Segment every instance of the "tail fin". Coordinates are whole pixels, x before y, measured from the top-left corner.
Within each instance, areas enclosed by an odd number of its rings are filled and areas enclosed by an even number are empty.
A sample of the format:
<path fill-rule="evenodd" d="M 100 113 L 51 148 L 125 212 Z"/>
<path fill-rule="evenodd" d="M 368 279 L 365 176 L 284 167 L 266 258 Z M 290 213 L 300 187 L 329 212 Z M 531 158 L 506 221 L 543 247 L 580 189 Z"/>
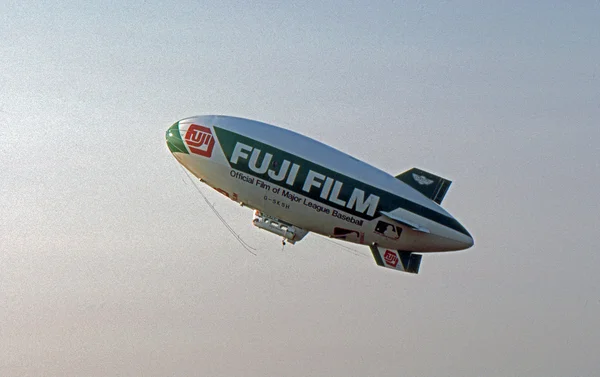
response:
<path fill-rule="evenodd" d="M 409 273 L 417 274 L 419 271 L 422 255 L 409 252 L 388 249 L 380 247 L 375 244 L 369 246 L 377 265 Z"/>
<path fill-rule="evenodd" d="M 413 168 L 395 177 L 420 192 L 440 205 L 444 198 L 452 182 L 443 178 L 417 168 Z"/>

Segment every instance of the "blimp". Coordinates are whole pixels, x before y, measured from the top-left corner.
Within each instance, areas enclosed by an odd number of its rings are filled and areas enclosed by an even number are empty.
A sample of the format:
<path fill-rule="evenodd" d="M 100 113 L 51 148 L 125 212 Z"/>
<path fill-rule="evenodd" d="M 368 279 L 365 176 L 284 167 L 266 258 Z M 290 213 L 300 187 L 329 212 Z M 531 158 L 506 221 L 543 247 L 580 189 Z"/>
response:
<path fill-rule="evenodd" d="M 252 210 L 252 225 L 279 236 L 283 242 L 294 244 L 302 240 L 309 232 L 369 247 L 375 262 L 379 266 L 414 274 L 418 274 L 423 254 L 463 250 L 474 246 L 473 238 L 463 225 L 440 205 L 452 182 L 422 169 L 414 168 L 394 176 L 321 142 L 288 129 L 253 120 L 223 115 L 203 115 L 183 119 L 173 124 L 166 132 L 166 144 L 175 159 L 201 181 L 237 203 Z"/>

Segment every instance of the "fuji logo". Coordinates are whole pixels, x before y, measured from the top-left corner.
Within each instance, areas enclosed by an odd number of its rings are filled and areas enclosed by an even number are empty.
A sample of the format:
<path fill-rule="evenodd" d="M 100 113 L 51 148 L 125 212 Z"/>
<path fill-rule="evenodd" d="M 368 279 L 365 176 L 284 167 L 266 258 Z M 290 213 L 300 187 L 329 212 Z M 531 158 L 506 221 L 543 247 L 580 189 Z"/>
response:
<path fill-rule="evenodd" d="M 210 129 L 204 126 L 193 124 L 189 126 L 185 138 L 186 142 L 190 151 L 190 152 L 206 157 L 210 158 L 215 144 L 215 140 L 212 134 Z"/>
<path fill-rule="evenodd" d="M 386 250 L 385 254 L 384 255 L 384 259 L 387 264 L 395 268 L 397 265 L 398 261 L 398 257 L 395 252 L 394 252 L 390 250 Z"/>

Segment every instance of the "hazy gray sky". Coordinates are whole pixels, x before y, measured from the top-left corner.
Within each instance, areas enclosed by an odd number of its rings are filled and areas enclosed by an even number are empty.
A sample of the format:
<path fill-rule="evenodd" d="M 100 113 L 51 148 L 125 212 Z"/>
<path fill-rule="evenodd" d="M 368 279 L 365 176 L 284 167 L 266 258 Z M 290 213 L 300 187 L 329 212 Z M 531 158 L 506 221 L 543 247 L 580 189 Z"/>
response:
<path fill-rule="evenodd" d="M 429 2 L 318 1 L 310 2 L 204 2 L 108 1 L 89 4 L 79 1 L 0 2 L 0 204 L 0 376 L 173 376 L 596 376 L 600 374 L 600 260 L 598 244 L 600 225 L 600 7 L 597 1 Z M 220 223 L 185 177 L 165 146 L 164 133 L 173 122 L 188 116 L 215 113 L 242 116 L 280 125 L 315 138 L 395 174 L 417 165 L 454 181 L 444 205 L 475 235 L 476 247 L 464 252 L 424 256 L 420 275 L 412 276 L 376 267 L 368 249 L 353 245 L 356 255 L 314 234 L 282 251 L 279 238 L 251 226 L 251 212 L 202 187 L 213 203 L 244 240 L 258 249 L 256 257 L 246 252 Z"/>

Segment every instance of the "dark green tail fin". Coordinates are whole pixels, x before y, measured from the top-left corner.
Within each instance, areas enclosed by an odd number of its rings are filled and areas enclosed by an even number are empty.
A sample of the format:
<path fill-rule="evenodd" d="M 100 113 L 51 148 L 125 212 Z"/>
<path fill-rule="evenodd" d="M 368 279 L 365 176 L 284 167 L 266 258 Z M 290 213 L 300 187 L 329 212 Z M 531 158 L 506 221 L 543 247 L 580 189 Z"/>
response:
<path fill-rule="evenodd" d="M 417 168 L 413 168 L 395 177 L 412 187 L 437 203 L 440 204 L 444 198 L 452 182 L 443 178 Z"/>

